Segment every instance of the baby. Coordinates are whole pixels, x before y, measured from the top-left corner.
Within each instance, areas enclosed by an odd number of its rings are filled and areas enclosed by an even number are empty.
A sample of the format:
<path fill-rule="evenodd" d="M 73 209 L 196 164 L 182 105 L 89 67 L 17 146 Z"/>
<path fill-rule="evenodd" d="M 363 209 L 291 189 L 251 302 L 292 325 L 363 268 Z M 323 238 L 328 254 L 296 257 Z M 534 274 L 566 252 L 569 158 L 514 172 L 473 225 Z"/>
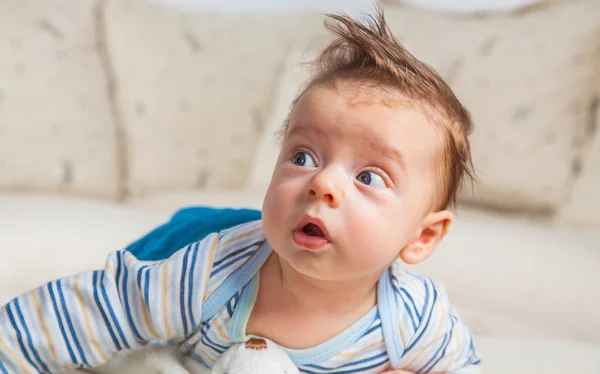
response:
<path fill-rule="evenodd" d="M 479 372 L 479 358 L 470 331 L 451 307 L 444 289 L 428 278 L 404 271 L 401 263 L 416 264 L 428 258 L 445 235 L 454 217 L 448 209 L 464 177 L 471 177 L 471 157 L 467 136 L 471 129 L 470 116 L 443 80 L 434 71 L 414 57 L 391 35 L 381 12 L 366 23 L 359 23 L 345 16 L 331 15 L 326 26 L 338 36 L 315 61 L 313 77 L 295 101 L 283 131 L 282 147 L 264 203 L 262 220 L 233 227 L 185 247 L 166 260 L 149 263 L 138 261 L 129 251 L 111 253 L 104 269 L 54 281 L 19 297 L 0 310 L 0 373 L 56 372 L 101 366 L 123 350 L 138 349 L 150 343 L 169 344 L 210 368 L 231 345 L 262 336 L 278 343 L 303 373 L 379 373 L 390 371 L 464 373 Z"/>

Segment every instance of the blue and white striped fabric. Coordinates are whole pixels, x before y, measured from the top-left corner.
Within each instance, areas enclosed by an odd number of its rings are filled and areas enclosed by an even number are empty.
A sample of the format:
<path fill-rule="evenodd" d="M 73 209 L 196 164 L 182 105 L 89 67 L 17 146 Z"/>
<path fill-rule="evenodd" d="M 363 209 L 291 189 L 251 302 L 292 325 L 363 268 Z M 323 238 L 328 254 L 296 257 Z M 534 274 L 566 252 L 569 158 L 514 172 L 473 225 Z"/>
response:
<path fill-rule="evenodd" d="M 95 367 L 107 362 L 120 350 L 139 348 L 150 342 L 164 342 L 177 345 L 209 367 L 234 343 L 246 341 L 245 327 L 258 289 L 258 271 L 263 262 L 248 259 L 267 258 L 270 250 L 259 220 L 210 235 L 201 241 L 183 248 L 168 259 L 154 262 L 142 262 L 126 251 L 111 253 L 103 270 L 84 273 L 52 282 L 15 299 L 0 310 L 0 373 L 54 373 L 81 367 Z M 392 367 L 418 372 L 478 373 L 479 359 L 469 331 L 450 306 L 443 289 L 427 278 L 405 272 L 396 263 L 382 278 L 379 289 L 379 305 L 348 329 L 329 341 L 311 349 L 286 351 L 303 373 L 379 373 Z M 206 315 L 205 301 L 222 299 L 222 295 L 231 295 L 210 315 Z M 240 272 L 247 272 L 251 266 L 248 280 L 238 276 Z M 220 292 L 227 287 L 231 293 Z"/>

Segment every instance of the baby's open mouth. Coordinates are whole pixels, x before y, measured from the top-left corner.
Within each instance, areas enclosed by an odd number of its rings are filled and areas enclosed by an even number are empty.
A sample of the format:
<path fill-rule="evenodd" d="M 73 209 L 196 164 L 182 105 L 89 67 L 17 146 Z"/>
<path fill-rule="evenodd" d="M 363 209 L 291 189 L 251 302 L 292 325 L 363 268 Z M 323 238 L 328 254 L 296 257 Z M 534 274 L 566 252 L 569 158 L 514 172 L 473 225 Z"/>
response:
<path fill-rule="evenodd" d="M 322 229 L 317 225 L 313 223 L 309 223 L 303 227 L 302 231 L 307 234 L 311 236 L 313 236 L 324 237 L 325 235 Z"/>
<path fill-rule="evenodd" d="M 313 251 L 317 251 L 325 248 L 330 242 L 329 235 L 326 226 L 317 218 L 312 218 L 306 215 L 293 232 L 293 237 L 296 244 L 301 247 Z"/>

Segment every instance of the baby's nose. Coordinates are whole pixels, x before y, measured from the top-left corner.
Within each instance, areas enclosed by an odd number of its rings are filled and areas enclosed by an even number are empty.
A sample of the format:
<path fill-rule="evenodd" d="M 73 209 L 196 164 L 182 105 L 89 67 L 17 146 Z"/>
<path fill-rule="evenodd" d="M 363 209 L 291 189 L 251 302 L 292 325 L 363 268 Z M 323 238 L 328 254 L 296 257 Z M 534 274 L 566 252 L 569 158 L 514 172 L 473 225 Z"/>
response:
<path fill-rule="evenodd" d="M 329 168 L 322 171 L 317 175 L 314 178 L 308 190 L 308 197 L 315 199 L 321 199 L 328 205 L 334 208 L 339 206 L 342 201 L 344 196 L 343 183 L 344 175 L 334 168 Z"/>

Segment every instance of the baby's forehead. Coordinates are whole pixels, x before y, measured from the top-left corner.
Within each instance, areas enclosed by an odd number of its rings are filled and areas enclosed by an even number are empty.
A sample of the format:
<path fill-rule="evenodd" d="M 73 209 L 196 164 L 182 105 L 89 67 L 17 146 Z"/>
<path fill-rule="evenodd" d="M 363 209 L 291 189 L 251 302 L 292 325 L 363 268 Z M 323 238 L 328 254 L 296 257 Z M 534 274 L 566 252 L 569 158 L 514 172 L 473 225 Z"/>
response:
<path fill-rule="evenodd" d="M 378 120 L 385 118 L 400 121 L 417 121 L 428 127 L 442 119 L 440 112 L 436 110 L 429 104 L 411 97 L 395 87 L 373 81 L 339 80 L 316 84 L 308 88 L 295 102 L 288 121 L 294 123 L 293 119 L 302 120 L 306 117 L 329 117 L 335 115 L 341 116 L 348 114 L 344 119 L 352 121 L 352 117 L 358 118 L 361 113 L 368 113 L 362 124 L 370 126 L 374 130 L 378 128 Z M 316 121 L 313 125 L 318 127 L 321 122 Z"/>
<path fill-rule="evenodd" d="M 360 138 L 361 148 L 369 149 L 380 146 L 396 147 L 408 152 L 418 150 L 421 155 L 424 150 L 427 154 L 439 151 L 441 144 L 438 140 L 442 139 L 440 127 L 433 123 L 423 107 L 409 100 L 404 96 L 380 86 L 366 85 L 340 85 L 335 86 L 325 85 L 312 87 L 304 93 L 294 108 L 291 116 L 287 135 L 292 136 L 306 134 L 317 140 L 332 139 L 336 142 L 353 141 Z"/>

